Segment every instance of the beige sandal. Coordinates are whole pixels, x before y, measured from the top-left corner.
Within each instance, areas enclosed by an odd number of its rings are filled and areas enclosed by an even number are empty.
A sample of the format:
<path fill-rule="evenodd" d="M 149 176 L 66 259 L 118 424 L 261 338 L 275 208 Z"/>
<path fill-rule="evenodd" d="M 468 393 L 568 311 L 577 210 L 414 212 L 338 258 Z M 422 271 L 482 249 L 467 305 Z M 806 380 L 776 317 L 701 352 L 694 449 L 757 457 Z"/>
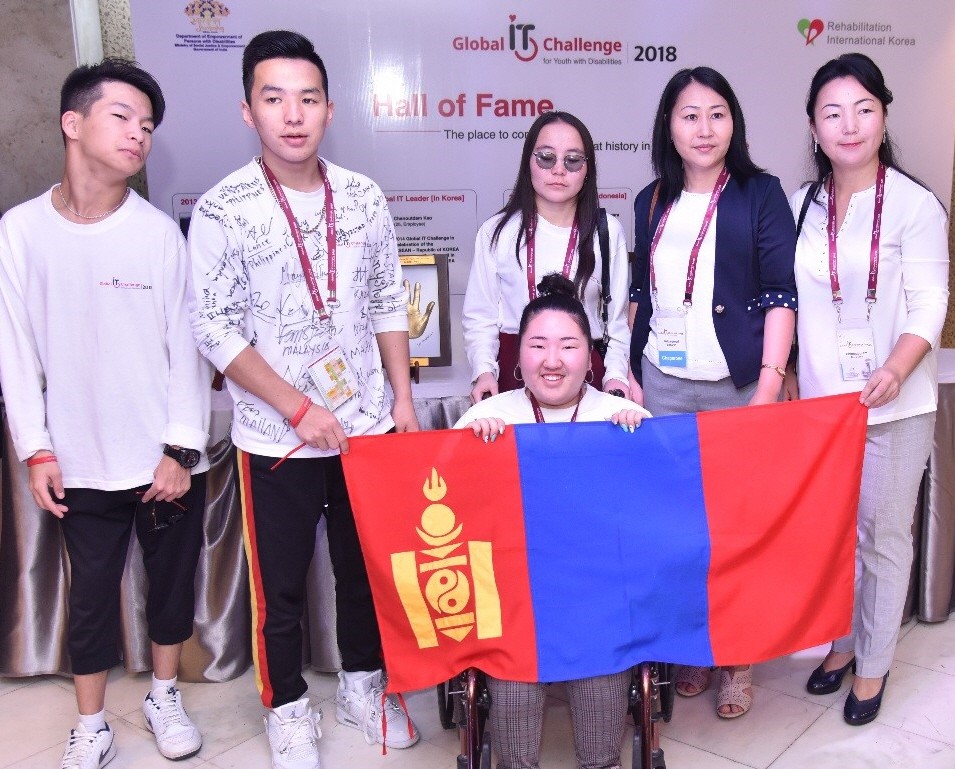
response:
<path fill-rule="evenodd" d="M 711 677 L 711 671 L 709 667 L 685 666 L 680 667 L 675 683 L 677 693 L 682 696 L 687 697 L 694 697 L 699 695 L 706 691 L 709 686 Z"/>
<path fill-rule="evenodd" d="M 752 687 L 752 678 L 753 668 L 751 664 L 747 669 L 734 672 L 724 668 L 720 670 L 720 684 L 716 702 L 718 716 L 725 719 L 731 719 L 739 717 L 748 712 L 752 706 L 753 698 L 751 694 L 747 694 L 745 690 Z M 726 712 L 719 709 L 724 706 L 737 706 L 741 710 Z"/>

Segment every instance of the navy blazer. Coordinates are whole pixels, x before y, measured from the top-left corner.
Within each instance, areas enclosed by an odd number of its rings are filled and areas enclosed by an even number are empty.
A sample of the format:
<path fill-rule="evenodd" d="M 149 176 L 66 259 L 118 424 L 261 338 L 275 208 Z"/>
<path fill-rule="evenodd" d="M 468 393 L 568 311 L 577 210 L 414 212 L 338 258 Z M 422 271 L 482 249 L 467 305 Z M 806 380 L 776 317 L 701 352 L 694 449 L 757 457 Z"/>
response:
<path fill-rule="evenodd" d="M 764 313 L 767 308 L 781 305 L 796 310 L 797 298 L 794 271 L 796 236 L 793 215 L 778 178 L 762 172 L 740 183 L 731 177 L 717 204 L 714 284 L 712 310 L 716 336 L 727 362 L 731 377 L 738 389 L 758 379 L 762 360 Z M 665 206 L 657 203 L 651 224 L 648 220 L 655 181 L 640 191 L 635 201 L 635 248 L 629 301 L 639 303 L 631 339 L 631 367 L 638 382 L 642 383 L 642 360 L 649 333 L 652 306 L 649 273 L 649 245 Z"/>

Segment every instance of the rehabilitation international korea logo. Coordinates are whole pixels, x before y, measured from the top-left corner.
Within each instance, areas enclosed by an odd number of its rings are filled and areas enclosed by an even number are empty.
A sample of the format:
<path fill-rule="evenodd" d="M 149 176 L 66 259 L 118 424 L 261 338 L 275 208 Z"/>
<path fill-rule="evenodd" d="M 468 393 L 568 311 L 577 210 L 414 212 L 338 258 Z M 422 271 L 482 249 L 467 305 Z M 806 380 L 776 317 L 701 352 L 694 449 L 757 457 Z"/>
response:
<path fill-rule="evenodd" d="M 826 20 L 808 17 L 799 19 L 796 24 L 796 29 L 804 41 L 804 47 L 815 46 L 818 41 L 825 45 L 832 45 L 862 47 L 913 47 L 918 43 L 913 36 L 900 34 L 895 31 L 893 24 L 879 21 L 865 20 Z"/>
<path fill-rule="evenodd" d="M 822 19 L 814 18 L 816 19 L 801 18 L 797 24 L 797 29 L 801 35 L 805 38 L 805 46 L 813 45 L 815 41 L 823 32 L 825 28 L 825 24 Z"/>

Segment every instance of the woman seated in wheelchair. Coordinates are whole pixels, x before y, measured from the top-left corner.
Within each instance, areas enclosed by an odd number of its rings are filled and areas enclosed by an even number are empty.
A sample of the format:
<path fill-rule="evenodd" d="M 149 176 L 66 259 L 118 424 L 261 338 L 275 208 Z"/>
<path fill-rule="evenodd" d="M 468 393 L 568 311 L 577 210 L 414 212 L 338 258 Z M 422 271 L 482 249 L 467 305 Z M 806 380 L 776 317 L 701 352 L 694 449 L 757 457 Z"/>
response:
<path fill-rule="evenodd" d="M 524 381 L 524 388 L 495 395 L 471 407 L 454 427 L 470 427 L 478 437 L 490 442 L 505 430 L 505 424 L 539 422 L 610 421 L 632 432 L 649 413 L 632 402 L 590 387 L 588 377 L 592 344 L 589 321 L 569 279 L 555 273 L 546 276 L 538 286 L 538 296 L 527 305 L 521 317 L 518 334 L 519 362 L 516 378 Z M 565 682 L 573 723 L 576 758 L 581 769 L 609 769 L 619 766 L 631 673 L 629 669 L 613 674 Z M 500 769 L 536 769 L 538 765 L 545 695 L 543 684 L 499 680 L 488 677 L 491 705 L 489 721 Z"/>

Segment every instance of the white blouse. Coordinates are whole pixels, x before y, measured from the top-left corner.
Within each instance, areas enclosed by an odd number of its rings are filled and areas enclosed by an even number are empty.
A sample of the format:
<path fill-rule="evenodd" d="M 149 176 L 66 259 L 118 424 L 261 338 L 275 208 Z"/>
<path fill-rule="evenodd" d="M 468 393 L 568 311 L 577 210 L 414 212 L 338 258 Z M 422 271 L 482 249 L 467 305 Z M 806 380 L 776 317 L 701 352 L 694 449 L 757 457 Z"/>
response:
<path fill-rule="evenodd" d="M 501 215 L 497 215 L 485 221 L 477 233 L 474 255 L 465 296 L 462 324 L 466 351 L 472 372 L 472 381 L 485 372 L 498 373 L 498 332 L 516 334 L 522 312 L 528 303 L 526 240 L 522 241 L 520 265 L 515 256 L 515 245 L 521 217 L 511 217 L 493 248 L 490 241 Z M 605 363 L 606 378 L 627 382 L 630 334 L 626 323 L 629 277 L 628 255 L 623 229 L 616 217 L 608 215 L 610 251 L 610 290 L 612 298 L 608 308 L 608 326 L 610 337 Z M 557 227 L 539 216 L 535 239 L 535 271 L 537 284 L 547 274 L 562 271 L 571 228 Z M 599 341 L 603 333 L 598 301 L 601 288 L 601 258 L 597 233 L 594 237 L 595 269 L 585 288 L 583 305 L 588 318 L 592 337 Z M 575 254 L 571 268 L 570 279 L 576 274 L 579 254 Z"/>
<path fill-rule="evenodd" d="M 645 417 L 652 416 L 646 409 L 628 400 L 602 392 L 586 384 L 584 395 L 579 404 L 575 404 L 559 409 L 544 409 L 545 421 L 553 423 L 570 422 L 575 411 L 578 411 L 577 422 L 606 421 L 621 410 L 630 409 L 642 412 Z M 507 424 L 535 423 L 535 417 L 532 405 L 524 388 L 520 388 L 488 398 L 472 406 L 454 425 L 454 429 L 463 428 L 480 418 L 500 418 Z"/>
<path fill-rule="evenodd" d="M 644 354 L 648 361 L 666 374 L 680 378 L 702 381 L 718 381 L 730 376 L 728 365 L 717 338 L 712 313 L 714 283 L 716 231 L 718 212 L 715 211 L 701 246 L 695 276 L 692 304 L 686 315 L 687 345 L 687 367 L 660 366 L 655 326 L 656 305 Z M 654 256 L 653 263 L 658 293 L 657 300 L 660 310 L 680 310 L 683 306 L 687 272 L 691 250 L 698 236 L 711 196 L 711 192 L 695 193 L 683 191 L 674 202 Z"/>
<path fill-rule="evenodd" d="M 877 301 L 872 308 L 870 322 L 873 332 L 877 363 L 882 366 L 902 333 L 916 334 L 933 347 L 903 384 L 899 396 L 890 403 L 869 412 L 869 424 L 879 424 L 934 411 L 937 404 L 937 367 L 935 355 L 947 309 L 949 259 L 945 211 L 932 193 L 896 171 L 887 169 L 881 227 Z M 795 271 L 800 306 L 797 316 L 799 388 L 802 398 L 861 391 L 864 382 L 842 380 L 836 337 L 838 323 L 830 288 L 826 225 L 828 196 L 824 186 L 817 197 L 821 204 L 810 203 L 797 243 Z M 865 319 L 869 261 L 875 194 L 874 186 L 853 195 L 837 236 L 838 274 L 843 300 L 841 315 L 843 321 Z M 797 216 L 809 187 L 802 188 L 791 197 L 791 208 Z"/>

